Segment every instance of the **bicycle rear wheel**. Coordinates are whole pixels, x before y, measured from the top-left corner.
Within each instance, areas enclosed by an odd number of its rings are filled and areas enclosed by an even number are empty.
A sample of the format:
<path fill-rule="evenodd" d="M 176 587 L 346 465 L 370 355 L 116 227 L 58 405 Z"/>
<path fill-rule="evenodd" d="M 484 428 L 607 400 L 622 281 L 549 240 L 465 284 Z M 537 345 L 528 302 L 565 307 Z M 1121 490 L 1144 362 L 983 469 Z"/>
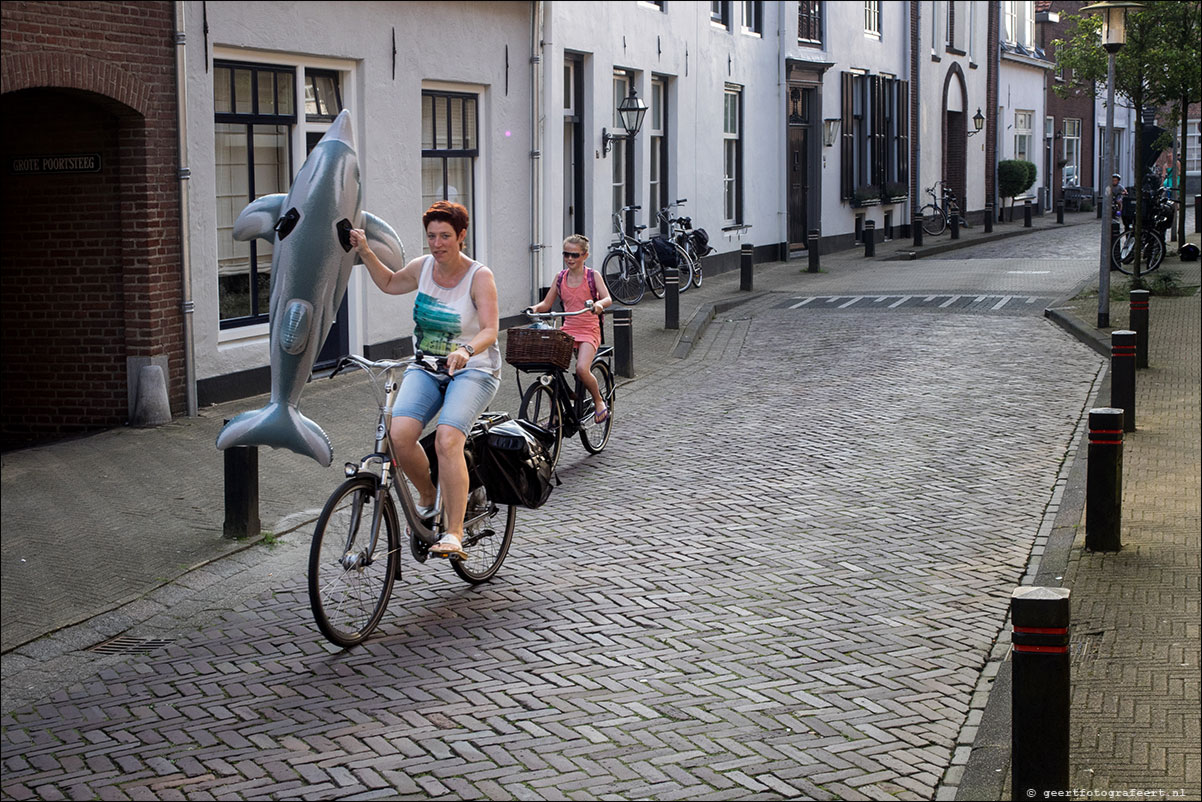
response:
<path fill-rule="evenodd" d="M 645 292 L 645 285 L 637 264 L 625 251 L 611 251 L 605 258 L 602 264 L 602 273 L 604 280 L 612 295 L 624 305 L 631 306 L 641 301 Z"/>
<path fill-rule="evenodd" d="M 595 422 L 595 411 L 590 396 L 587 404 L 583 405 L 583 411 L 579 434 L 582 444 L 589 453 L 595 454 L 604 449 L 608 441 L 613 421 L 615 390 L 613 377 L 608 364 L 602 361 L 594 361 L 590 369 L 609 411 L 608 417 L 601 423 Z"/>
<path fill-rule="evenodd" d="M 1112 243 L 1111 256 L 1112 266 L 1127 275 L 1135 275 L 1134 229 L 1124 231 Z M 1141 275 L 1155 271 L 1162 263 L 1165 251 L 1165 245 L 1155 233 L 1144 231 L 1142 237 L 1141 260 L 1140 271 Z"/>
<path fill-rule="evenodd" d="M 327 639 L 344 648 L 359 644 L 372 632 L 382 618 L 390 598 L 399 557 L 399 520 L 389 495 L 378 493 L 379 482 L 375 477 L 360 476 L 346 480 L 329 497 L 315 527 L 309 558 L 308 585 L 311 609 L 318 628 Z M 380 530 L 374 549 L 371 543 L 372 524 L 378 519 Z"/>
<path fill-rule="evenodd" d="M 450 560 L 452 568 L 459 577 L 473 584 L 485 583 L 495 575 L 507 555 L 515 527 L 516 509 L 513 505 L 499 506 L 491 501 L 484 486 L 480 485 L 469 493 L 464 522 L 463 549 L 468 556 L 464 559 L 454 559 Z"/>
<path fill-rule="evenodd" d="M 643 257 L 644 266 L 646 273 L 646 284 L 656 298 L 662 299 L 666 294 L 662 264 L 656 258 L 650 245 L 645 243 L 643 247 L 645 251 Z"/>
<path fill-rule="evenodd" d="M 947 220 L 942 210 L 933 204 L 926 204 L 920 210 L 920 215 L 922 219 L 922 226 L 925 233 L 935 236 L 942 234 L 946 230 L 947 224 Z"/>
<path fill-rule="evenodd" d="M 702 256 L 698 251 L 692 239 L 690 237 L 686 249 L 689 253 L 692 263 L 693 270 L 692 277 L 692 284 L 697 287 L 701 287 L 703 279 Z"/>
<path fill-rule="evenodd" d="M 692 257 L 688 251 L 678 243 L 674 245 L 677 257 L 677 267 L 679 279 L 679 292 L 684 293 L 693 283 L 693 276 L 695 269 Z"/>
<path fill-rule="evenodd" d="M 519 417 L 536 424 L 553 433 L 553 440 L 548 450 L 553 468 L 557 464 L 562 445 L 563 431 L 563 416 L 554 391 L 551 387 L 536 380 L 524 393 L 521 402 Z"/>

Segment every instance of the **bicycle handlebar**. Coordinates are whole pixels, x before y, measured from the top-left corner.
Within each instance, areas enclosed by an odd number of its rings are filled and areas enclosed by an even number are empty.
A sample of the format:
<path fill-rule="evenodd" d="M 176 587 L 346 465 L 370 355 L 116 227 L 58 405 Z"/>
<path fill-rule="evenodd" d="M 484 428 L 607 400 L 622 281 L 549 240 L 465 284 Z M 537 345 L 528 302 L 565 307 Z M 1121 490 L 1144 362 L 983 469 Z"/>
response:
<path fill-rule="evenodd" d="M 333 378 L 345 369 L 353 366 L 368 371 L 386 371 L 413 364 L 417 364 L 424 369 L 432 373 L 445 373 L 447 368 L 446 357 L 434 357 L 428 356 L 418 349 L 413 356 L 405 357 L 398 360 L 370 360 L 355 354 L 349 354 L 342 357 L 329 378 Z"/>
<path fill-rule="evenodd" d="M 591 312 L 593 307 L 594 303 L 591 299 L 585 301 L 585 309 L 579 310 L 575 312 L 554 312 L 538 313 L 533 311 L 532 307 L 528 307 L 523 311 L 526 316 L 532 320 L 563 318 L 575 316 Z"/>

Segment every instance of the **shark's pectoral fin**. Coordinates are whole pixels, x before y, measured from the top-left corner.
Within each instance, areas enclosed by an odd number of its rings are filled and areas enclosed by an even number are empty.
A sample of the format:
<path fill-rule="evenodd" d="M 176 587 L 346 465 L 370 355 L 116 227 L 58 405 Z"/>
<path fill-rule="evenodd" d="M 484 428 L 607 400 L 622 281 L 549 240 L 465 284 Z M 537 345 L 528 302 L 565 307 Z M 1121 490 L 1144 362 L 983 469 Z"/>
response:
<path fill-rule="evenodd" d="M 363 212 L 363 229 L 369 245 L 380 261 L 394 271 L 404 267 L 405 261 L 404 247 L 394 229 L 385 221 L 368 212 Z"/>
<path fill-rule="evenodd" d="M 276 237 L 275 227 L 281 216 L 286 194 L 271 194 L 259 198 L 253 201 L 244 208 L 235 221 L 233 233 L 233 239 L 240 241 L 248 241 L 258 237 L 274 242 Z"/>
<path fill-rule="evenodd" d="M 219 450 L 240 446 L 264 446 L 287 449 L 304 456 L 309 456 L 323 466 L 329 466 L 333 458 L 332 446 L 328 437 L 317 423 L 307 418 L 291 405 L 280 403 L 271 403 L 267 407 L 239 414 L 223 427 L 217 438 L 216 445 Z"/>
<path fill-rule="evenodd" d="M 282 318 L 277 324 L 279 328 L 279 342 L 282 349 L 288 354 L 295 355 L 302 353 L 308 343 L 312 331 L 314 316 L 314 308 L 310 302 L 299 299 L 292 299 L 288 303 L 284 311 Z"/>

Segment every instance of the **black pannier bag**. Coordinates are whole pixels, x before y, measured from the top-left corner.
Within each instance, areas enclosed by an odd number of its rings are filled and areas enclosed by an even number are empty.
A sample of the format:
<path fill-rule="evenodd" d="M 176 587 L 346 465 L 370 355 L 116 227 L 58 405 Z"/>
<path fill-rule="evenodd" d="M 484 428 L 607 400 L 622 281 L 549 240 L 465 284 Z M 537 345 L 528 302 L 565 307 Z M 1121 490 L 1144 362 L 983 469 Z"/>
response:
<path fill-rule="evenodd" d="M 546 443 L 553 441 L 553 433 L 525 420 L 512 420 L 492 426 L 485 437 L 483 447 L 477 455 L 479 474 L 491 500 L 499 505 L 518 505 L 533 509 L 541 506 L 551 494 L 553 470 Z"/>
<path fill-rule="evenodd" d="M 678 262 L 677 254 L 674 246 L 664 236 L 657 236 L 652 238 L 651 242 L 657 261 L 664 267 L 678 267 Z"/>
<path fill-rule="evenodd" d="M 714 249 L 709 246 L 709 235 L 702 227 L 691 231 L 689 235 L 693 242 L 695 250 L 699 256 L 704 256 L 709 254 Z"/>

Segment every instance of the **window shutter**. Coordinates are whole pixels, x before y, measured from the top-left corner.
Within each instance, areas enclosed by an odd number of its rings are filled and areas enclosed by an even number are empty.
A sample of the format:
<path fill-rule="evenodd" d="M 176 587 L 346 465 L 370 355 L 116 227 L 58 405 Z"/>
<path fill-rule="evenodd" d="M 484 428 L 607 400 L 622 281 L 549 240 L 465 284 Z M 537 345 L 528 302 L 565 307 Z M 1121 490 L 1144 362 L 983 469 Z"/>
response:
<path fill-rule="evenodd" d="M 908 183 L 909 179 L 908 165 L 910 156 L 909 139 L 909 94 L 907 81 L 897 81 L 897 125 L 898 139 L 897 148 L 898 158 L 897 175 L 899 183 Z"/>
<path fill-rule="evenodd" d="M 841 109 L 840 142 L 841 159 L 840 170 L 842 199 L 851 199 L 853 195 L 854 137 L 853 118 L 854 86 L 853 82 L 855 77 L 852 73 L 841 72 Z"/>
<path fill-rule="evenodd" d="M 870 84 L 871 89 L 872 115 L 871 145 L 873 156 L 873 167 L 870 180 L 872 184 L 883 189 L 885 181 L 885 164 L 887 123 L 885 119 L 884 84 L 882 77 L 878 75 L 873 75 Z"/>

